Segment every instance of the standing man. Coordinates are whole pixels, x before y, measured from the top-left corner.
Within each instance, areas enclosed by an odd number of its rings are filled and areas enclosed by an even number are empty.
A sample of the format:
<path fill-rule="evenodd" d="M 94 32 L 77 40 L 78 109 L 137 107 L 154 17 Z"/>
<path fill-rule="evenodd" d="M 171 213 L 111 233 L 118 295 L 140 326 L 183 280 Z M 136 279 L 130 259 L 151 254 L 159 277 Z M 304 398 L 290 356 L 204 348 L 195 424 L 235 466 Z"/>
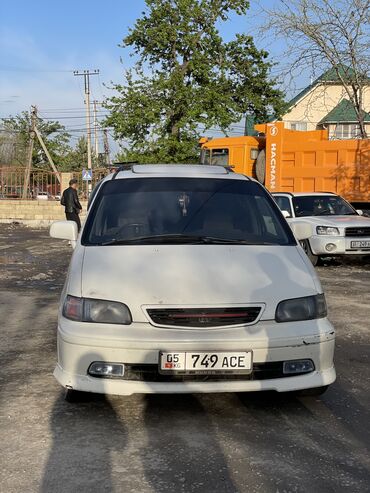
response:
<path fill-rule="evenodd" d="M 69 188 L 65 189 L 62 194 L 61 203 L 65 208 L 65 214 L 67 220 L 75 221 L 77 225 L 79 232 L 81 228 L 81 224 L 80 220 L 79 215 L 82 210 L 82 207 L 79 201 L 77 193 L 77 187 L 78 183 L 76 179 L 71 179 L 69 182 Z"/>

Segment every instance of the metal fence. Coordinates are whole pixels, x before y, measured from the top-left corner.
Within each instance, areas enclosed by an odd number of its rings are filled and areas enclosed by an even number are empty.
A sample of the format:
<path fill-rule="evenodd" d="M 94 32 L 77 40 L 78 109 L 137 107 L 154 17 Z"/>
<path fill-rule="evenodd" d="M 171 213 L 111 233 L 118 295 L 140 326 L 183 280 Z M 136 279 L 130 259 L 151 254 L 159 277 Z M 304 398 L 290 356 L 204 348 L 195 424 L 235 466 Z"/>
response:
<path fill-rule="evenodd" d="M 10 167 L 0 167 L 0 199 L 52 199 L 61 195 L 61 174 L 45 170 Z"/>

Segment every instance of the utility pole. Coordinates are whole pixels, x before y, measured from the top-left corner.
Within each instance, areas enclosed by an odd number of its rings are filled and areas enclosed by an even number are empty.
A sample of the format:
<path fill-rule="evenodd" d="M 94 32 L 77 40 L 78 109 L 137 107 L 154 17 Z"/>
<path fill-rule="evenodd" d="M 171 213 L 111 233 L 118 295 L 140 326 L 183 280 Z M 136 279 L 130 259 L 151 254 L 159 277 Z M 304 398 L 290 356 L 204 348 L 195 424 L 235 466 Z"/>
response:
<path fill-rule="evenodd" d="M 105 164 L 109 166 L 111 164 L 110 159 L 110 151 L 108 137 L 108 131 L 105 127 L 105 129 L 103 129 L 103 136 L 104 148 L 105 160 Z"/>
<path fill-rule="evenodd" d="M 91 70 L 77 71 L 77 70 L 73 72 L 75 76 L 84 76 L 84 82 L 86 101 L 85 99 L 86 109 L 86 113 L 87 135 L 87 146 L 88 164 L 87 162 L 88 170 L 92 168 L 91 144 L 91 128 L 90 105 L 90 75 L 99 75 L 99 70 L 95 70 L 89 71 Z"/>
<path fill-rule="evenodd" d="M 97 109 L 97 105 L 100 104 L 98 100 L 93 100 L 93 117 L 94 135 L 94 139 L 95 153 L 96 161 L 98 164 L 99 152 L 98 131 Z"/>
<path fill-rule="evenodd" d="M 41 146 L 45 153 L 48 159 L 49 163 L 56 175 L 56 179 L 60 184 L 61 179 L 60 178 L 59 173 L 48 150 L 42 137 L 37 127 L 37 125 L 36 124 L 34 128 L 35 134 L 36 134 Z"/>
<path fill-rule="evenodd" d="M 33 150 L 34 146 L 35 132 L 37 114 L 37 110 L 36 106 L 31 106 L 30 114 L 31 116 L 31 120 L 30 139 L 28 152 L 27 163 L 25 171 L 24 180 L 22 199 L 27 199 L 28 191 L 30 180 L 30 175 L 32 163 Z"/>

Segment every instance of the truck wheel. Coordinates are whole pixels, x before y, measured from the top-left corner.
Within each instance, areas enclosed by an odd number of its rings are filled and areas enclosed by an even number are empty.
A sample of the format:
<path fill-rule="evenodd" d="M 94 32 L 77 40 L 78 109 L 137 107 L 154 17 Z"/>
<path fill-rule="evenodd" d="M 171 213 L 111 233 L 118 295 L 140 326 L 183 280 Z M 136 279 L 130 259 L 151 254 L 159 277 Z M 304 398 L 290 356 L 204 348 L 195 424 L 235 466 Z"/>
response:
<path fill-rule="evenodd" d="M 301 390 L 296 392 L 297 395 L 304 396 L 317 396 L 321 395 L 328 389 L 329 385 L 325 385 L 327 386 L 324 386 L 312 388 Z"/>
<path fill-rule="evenodd" d="M 266 154 L 264 149 L 262 149 L 259 153 L 256 160 L 255 168 L 255 172 L 257 180 L 262 184 L 266 183 L 265 182 L 266 162 Z"/>
<path fill-rule="evenodd" d="M 318 262 L 319 258 L 318 256 L 313 254 L 309 243 L 309 240 L 305 239 L 306 240 L 301 240 L 300 243 L 303 249 L 313 265 L 314 266 L 316 266 Z"/>

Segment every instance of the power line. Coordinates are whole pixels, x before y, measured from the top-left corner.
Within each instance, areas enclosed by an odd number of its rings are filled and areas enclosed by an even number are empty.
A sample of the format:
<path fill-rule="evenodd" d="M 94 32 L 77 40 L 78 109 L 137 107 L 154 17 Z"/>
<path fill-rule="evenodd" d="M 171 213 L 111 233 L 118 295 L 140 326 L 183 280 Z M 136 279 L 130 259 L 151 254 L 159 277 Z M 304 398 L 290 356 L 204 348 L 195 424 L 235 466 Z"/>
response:
<path fill-rule="evenodd" d="M 80 116 L 60 116 L 48 117 L 44 117 L 42 114 L 40 115 L 43 120 L 58 120 L 65 119 L 69 120 L 72 119 L 85 119 L 86 117 L 86 115 Z M 96 113 L 101 115 L 99 116 L 104 116 L 109 113 L 100 112 L 98 112 Z"/>
<path fill-rule="evenodd" d="M 13 67 L 0 67 L 0 71 L 5 72 L 19 72 L 40 73 L 72 73 L 73 71 L 72 69 L 68 70 L 53 70 L 47 69 L 49 70 L 41 69 L 28 69 Z"/>

